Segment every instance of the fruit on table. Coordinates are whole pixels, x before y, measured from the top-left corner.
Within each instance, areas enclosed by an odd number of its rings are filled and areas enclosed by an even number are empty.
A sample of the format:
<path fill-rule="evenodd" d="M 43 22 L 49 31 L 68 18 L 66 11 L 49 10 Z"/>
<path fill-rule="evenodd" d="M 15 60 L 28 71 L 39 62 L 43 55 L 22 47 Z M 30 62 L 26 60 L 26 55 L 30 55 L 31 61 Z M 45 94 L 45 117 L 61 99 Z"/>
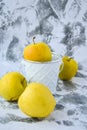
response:
<path fill-rule="evenodd" d="M 64 62 L 60 65 L 60 69 L 58 70 L 60 70 L 59 74 L 59 78 L 62 80 L 69 80 L 76 75 L 78 69 L 78 65 L 76 61 L 74 59 L 67 56 L 65 56 L 62 58 L 62 62 Z"/>
<path fill-rule="evenodd" d="M 27 115 L 33 117 L 39 118 L 46 117 L 53 111 L 56 104 L 55 98 L 53 96 L 51 92 L 48 88 L 48 87 L 40 83 L 34 82 L 33 82 L 29 84 L 28 85 L 25 90 L 19 98 L 18 101 L 18 105 L 21 110 Z"/>
<path fill-rule="evenodd" d="M 46 44 L 47 43 L 41 42 L 35 43 L 34 41 L 35 37 L 34 36 L 33 41 L 34 43 L 28 45 L 24 48 L 24 52 L 23 56 L 24 54 L 24 59 L 34 61 L 42 62 L 51 61 L 52 59 L 52 55 L 50 47 Z"/>
<path fill-rule="evenodd" d="M 24 90 L 27 85 L 27 82 L 25 78 L 21 73 L 17 72 L 9 72 L 7 73 L 3 76 L 2 77 L 0 81 L 0 96 L 1 96 L 5 99 L 9 101 L 13 101 L 18 100 L 19 97 Z"/>

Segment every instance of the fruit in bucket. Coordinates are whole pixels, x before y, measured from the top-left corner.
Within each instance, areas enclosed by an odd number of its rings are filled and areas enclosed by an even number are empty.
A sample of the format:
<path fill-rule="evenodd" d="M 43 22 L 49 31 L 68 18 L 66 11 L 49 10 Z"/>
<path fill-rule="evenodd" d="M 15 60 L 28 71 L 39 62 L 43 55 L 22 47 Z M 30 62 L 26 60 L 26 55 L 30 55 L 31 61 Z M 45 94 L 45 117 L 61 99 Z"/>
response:
<path fill-rule="evenodd" d="M 55 98 L 53 96 L 51 92 L 48 88 L 48 87 L 40 83 L 34 82 L 33 82 L 29 84 L 28 85 L 25 90 L 19 98 L 18 103 L 19 108 L 24 112 L 22 113 L 24 113 L 29 116 L 39 118 L 46 117 L 53 111 L 56 104 Z"/>
<path fill-rule="evenodd" d="M 76 75 L 78 69 L 78 65 L 76 61 L 74 59 L 67 56 L 65 56 L 62 58 L 62 62 L 63 62 L 60 66 L 59 71 L 60 69 L 59 75 L 58 75 L 61 80 L 69 80 Z"/>
<path fill-rule="evenodd" d="M 41 42 L 35 43 L 34 39 L 36 38 L 34 36 L 33 38 L 33 43 L 28 45 L 24 48 L 24 54 L 23 52 L 24 59 L 34 61 L 42 62 L 51 61 L 52 59 L 52 55 L 50 47 L 46 44 L 47 43 Z"/>
<path fill-rule="evenodd" d="M 27 85 L 27 82 L 24 76 L 18 72 L 9 72 L 7 73 L 3 76 L 2 77 L 0 81 L 0 96 L 1 96 L 5 99 L 9 101 L 13 101 L 18 100 L 19 97 L 22 93 Z"/>

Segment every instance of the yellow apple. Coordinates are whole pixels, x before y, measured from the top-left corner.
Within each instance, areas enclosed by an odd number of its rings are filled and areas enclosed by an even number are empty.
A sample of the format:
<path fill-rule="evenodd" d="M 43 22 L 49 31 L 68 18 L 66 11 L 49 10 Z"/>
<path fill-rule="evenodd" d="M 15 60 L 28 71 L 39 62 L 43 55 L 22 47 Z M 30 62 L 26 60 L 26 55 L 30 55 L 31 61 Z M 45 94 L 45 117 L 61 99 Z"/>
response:
<path fill-rule="evenodd" d="M 63 62 L 60 66 L 59 78 L 62 80 L 69 80 L 76 75 L 78 68 L 78 64 L 77 63 L 74 59 L 67 56 L 65 56 L 62 58 L 62 62 Z"/>
<path fill-rule="evenodd" d="M 21 73 L 17 72 L 9 72 L 7 73 L 3 76 L 2 77 L 0 81 L 0 96 L 1 96 L 5 99 L 9 101 L 13 101 L 18 100 L 19 97 L 22 93 L 27 85 L 27 82 L 25 78 Z"/>
<path fill-rule="evenodd" d="M 28 85 L 25 90 L 19 98 L 18 101 L 18 105 L 19 107 L 23 112 L 24 113 L 29 116 L 34 117 L 35 117 L 39 118 L 46 117 L 53 111 L 56 104 L 55 98 L 53 96 L 51 92 L 48 88 L 48 87 L 40 83 L 33 82 L 29 84 Z"/>
<path fill-rule="evenodd" d="M 24 54 L 23 52 L 24 59 L 34 61 L 42 62 L 51 61 L 52 59 L 52 55 L 50 47 L 45 43 L 43 42 L 34 43 L 36 42 L 33 43 L 28 45 L 24 48 Z"/>

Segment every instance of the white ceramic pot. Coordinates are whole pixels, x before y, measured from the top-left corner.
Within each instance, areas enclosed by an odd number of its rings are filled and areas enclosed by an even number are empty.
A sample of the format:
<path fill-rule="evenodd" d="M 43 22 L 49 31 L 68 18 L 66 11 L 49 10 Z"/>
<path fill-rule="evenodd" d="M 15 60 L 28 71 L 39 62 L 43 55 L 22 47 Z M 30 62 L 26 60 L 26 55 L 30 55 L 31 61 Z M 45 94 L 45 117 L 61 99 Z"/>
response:
<path fill-rule="evenodd" d="M 58 75 L 60 63 L 60 59 L 58 55 L 54 53 L 52 53 L 52 61 L 46 62 L 39 62 L 27 60 L 23 60 L 22 63 L 22 64 L 24 68 L 25 73 L 24 73 L 26 78 L 28 82 L 38 82 L 42 83 L 48 87 L 51 91 L 53 93 L 57 92 L 56 91 L 57 82 L 58 78 Z"/>

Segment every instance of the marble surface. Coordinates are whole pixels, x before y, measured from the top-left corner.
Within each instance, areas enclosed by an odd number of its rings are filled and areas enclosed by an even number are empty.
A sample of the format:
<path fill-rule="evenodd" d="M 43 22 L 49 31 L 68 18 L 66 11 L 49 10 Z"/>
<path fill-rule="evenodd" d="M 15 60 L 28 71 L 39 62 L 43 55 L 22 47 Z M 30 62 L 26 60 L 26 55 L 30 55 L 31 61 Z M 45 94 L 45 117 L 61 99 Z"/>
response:
<path fill-rule="evenodd" d="M 78 76 L 74 78 L 73 77 L 72 81 L 68 81 L 62 82 L 63 81 L 58 81 L 58 85 L 56 93 L 54 95 L 56 102 L 57 103 L 54 111 L 47 118 L 39 119 L 29 117 L 24 114 L 20 111 L 18 107 L 17 102 L 7 102 L 7 101 L 0 97 L 0 129 L 15 130 L 15 129 L 20 130 L 26 129 L 25 130 L 29 129 L 34 130 L 34 129 L 39 130 L 45 130 L 43 129 L 52 130 L 58 130 L 58 128 L 62 130 L 86 130 L 87 128 L 87 78 L 86 78 Z"/>
<path fill-rule="evenodd" d="M 28 130 L 28 129 L 32 130 L 36 129 L 37 130 L 59 130 L 57 129 L 64 130 L 87 130 L 87 55 L 87 0 L 55 0 L 57 1 L 49 0 L 25 0 L 27 1 L 21 0 L 0 0 L 0 78 L 6 73 L 10 71 L 18 71 L 24 73 L 22 68 L 21 63 L 23 56 L 23 50 L 25 46 L 32 42 L 32 37 L 36 35 L 36 41 L 44 41 L 51 47 L 52 51 L 56 52 L 61 58 L 66 55 L 73 57 L 78 63 L 79 67 L 76 76 L 69 81 L 62 81 L 58 79 L 57 88 L 56 92 L 54 96 L 56 100 L 56 106 L 54 111 L 47 118 L 41 119 L 32 118 L 27 116 L 20 111 L 18 107 L 17 102 L 8 102 L 1 97 L 0 98 L 0 130 Z"/>

